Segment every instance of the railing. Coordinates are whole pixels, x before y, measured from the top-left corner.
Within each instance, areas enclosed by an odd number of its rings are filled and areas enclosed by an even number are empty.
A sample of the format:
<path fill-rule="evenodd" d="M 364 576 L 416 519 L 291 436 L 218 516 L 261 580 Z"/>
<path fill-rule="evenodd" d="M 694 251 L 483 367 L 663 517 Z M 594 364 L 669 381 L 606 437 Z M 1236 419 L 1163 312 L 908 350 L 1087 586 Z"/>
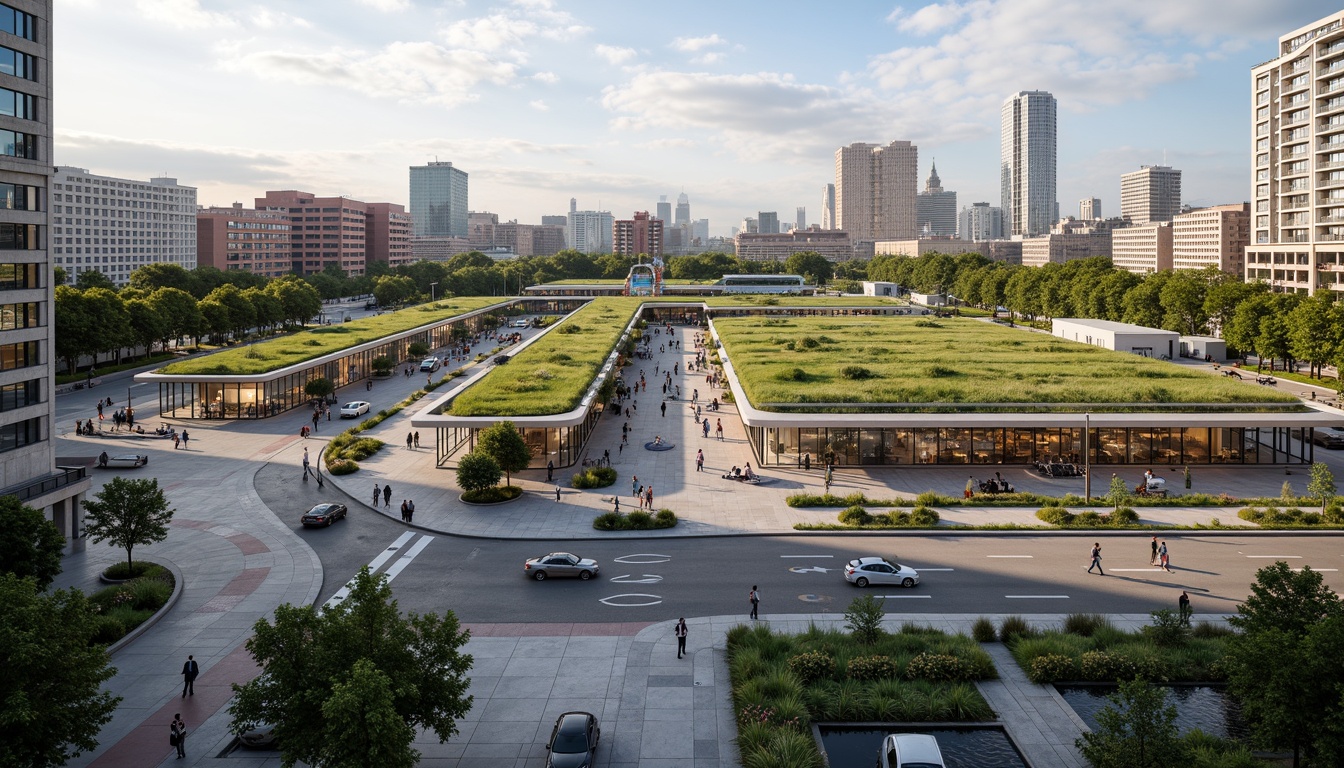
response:
<path fill-rule="evenodd" d="M 15 496 L 19 501 L 23 502 L 49 494 L 63 487 L 77 483 L 85 479 L 88 471 L 85 467 L 58 467 L 55 473 L 0 490 L 0 496 Z"/>

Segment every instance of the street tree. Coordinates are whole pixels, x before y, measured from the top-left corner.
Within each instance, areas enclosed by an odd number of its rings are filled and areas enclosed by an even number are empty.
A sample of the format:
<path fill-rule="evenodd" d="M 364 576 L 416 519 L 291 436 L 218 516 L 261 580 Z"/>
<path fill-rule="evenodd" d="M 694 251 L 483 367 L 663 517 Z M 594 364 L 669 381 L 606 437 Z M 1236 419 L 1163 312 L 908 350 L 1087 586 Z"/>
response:
<path fill-rule="evenodd" d="M 1117 510 L 1130 500 L 1130 491 L 1124 479 L 1117 475 L 1113 475 L 1110 482 L 1107 497 L 1115 509 Z"/>
<path fill-rule="evenodd" d="M 423 357 L 428 353 L 430 348 L 427 343 L 421 341 L 417 341 L 409 344 L 407 348 L 408 354 L 413 358 L 418 359 Z"/>
<path fill-rule="evenodd" d="M 151 301 L 146 298 L 134 298 L 126 301 L 125 306 L 128 314 L 132 340 L 137 344 L 145 346 L 146 356 L 152 354 L 154 344 L 167 336 L 168 322 L 156 309 Z"/>
<path fill-rule="evenodd" d="M 335 387 L 332 381 L 324 377 L 317 377 L 310 380 L 305 384 L 304 389 L 305 394 L 310 397 L 324 400 L 334 392 Z"/>
<path fill-rule="evenodd" d="M 1319 294 L 1302 299 L 1287 317 L 1289 352 L 1293 358 L 1307 362 L 1310 366 L 1310 376 L 1319 378 L 1322 369 L 1335 355 L 1341 342 L 1341 330 L 1333 324 L 1332 308 L 1333 302 Z"/>
<path fill-rule="evenodd" d="M 39 588 L 45 589 L 62 570 L 61 560 L 65 542 L 63 535 L 52 522 L 47 520 L 41 511 L 25 505 L 13 495 L 0 497 L 0 569 L 21 578 L 32 578 Z"/>
<path fill-rule="evenodd" d="M 111 545 L 125 549 L 127 553 L 129 573 L 134 574 L 133 548 L 137 545 L 147 545 L 166 540 L 168 533 L 168 526 L 175 512 L 169 505 L 156 479 L 129 479 L 117 477 L 106 484 L 92 499 L 85 501 L 86 518 L 85 529 L 88 536 L 94 543 L 109 541 Z"/>
<path fill-rule="evenodd" d="M 456 720 L 468 713 L 473 699 L 467 693 L 472 657 L 460 651 L 470 637 L 450 610 L 441 617 L 401 612 L 384 575 L 374 575 L 366 565 L 356 574 L 346 600 L 328 607 L 282 605 L 275 610 L 273 621 L 259 620 L 246 646 L 262 673 L 246 684 L 233 686 L 236 696 L 229 709 L 235 732 L 266 722 L 274 725 L 284 767 L 290 768 L 300 761 L 310 765 L 347 766 L 410 766 L 420 757 L 410 744 L 418 730 L 432 730 L 442 742 L 457 734 Z"/>
<path fill-rule="evenodd" d="M 526 444 L 513 421 L 501 421 L 481 432 L 478 437 L 477 449 L 494 459 L 506 475 L 506 484 L 511 484 L 511 473 L 526 470 L 530 464 L 532 457 L 531 448 Z"/>
<path fill-rule="evenodd" d="M 227 310 L 226 332 L 232 333 L 233 337 L 240 340 L 246 337 L 248 330 L 257 325 L 257 314 L 255 309 L 241 290 L 235 285 L 227 283 L 211 291 L 202 302 L 215 301 Z"/>
<path fill-rule="evenodd" d="M 96 352 L 105 352 L 116 351 L 119 361 L 121 348 L 133 342 L 129 314 L 121 297 L 112 289 L 96 287 L 84 291 L 84 297 L 90 317 L 90 322 L 96 334 L 94 345 Z"/>
<path fill-rule="evenodd" d="M 1337 495 L 1337 489 L 1333 474 L 1327 464 L 1320 462 L 1314 462 L 1310 470 L 1310 477 L 1307 487 L 1307 496 L 1321 501 L 1321 513 L 1325 512 L 1328 505 Z"/>
<path fill-rule="evenodd" d="M 0 765 L 44 768 L 64 765 L 71 759 L 98 747 L 97 732 L 110 721 L 120 699 L 101 689 L 102 684 L 116 674 L 104 647 L 92 642 L 97 630 L 95 609 L 79 590 L 60 590 L 46 595 L 35 580 L 0 572 L 0 663 L 5 671 L 0 680 Z"/>
<path fill-rule="evenodd" d="M 1189 270 L 1174 270 L 1166 280 L 1159 291 L 1159 300 L 1163 314 L 1163 328 L 1175 331 L 1185 335 L 1198 335 L 1206 330 L 1208 318 L 1204 309 L 1207 292 L 1207 283 L 1200 273 Z"/>
<path fill-rule="evenodd" d="M 459 460 L 456 472 L 458 485 L 465 491 L 470 492 L 481 491 L 497 485 L 503 473 L 499 465 L 491 456 L 476 450 L 465 455 Z"/>
<path fill-rule="evenodd" d="M 309 319 L 318 315 L 322 307 L 322 298 L 314 287 L 297 276 L 289 275 L 270 282 L 265 290 L 273 295 L 281 302 L 283 319 L 291 325 L 302 326 Z"/>
<path fill-rule="evenodd" d="M 189 271 L 177 264 L 164 262 L 147 264 L 134 270 L 129 277 L 129 287 L 140 289 L 151 293 L 161 288 L 174 288 L 193 295 L 197 287 L 197 278 Z"/>
<path fill-rule="evenodd" d="M 796 274 L 811 278 L 819 286 L 824 284 L 833 277 L 833 264 L 818 253 L 810 251 L 791 254 L 784 262 L 784 271 L 789 274 Z"/>
<path fill-rule="evenodd" d="M 164 322 L 162 342 L 165 351 L 172 341 L 179 341 L 188 337 L 197 337 L 202 332 L 203 318 L 195 298 L 187 291 L 174 287 L 162 287 L 152 291 L 147 300 Z"/>
<path fill-rule="evenodd" d="M 416 285 L 410 278 L 401 276 L 387 276 L 376 279 L 372 293 L 380 306 L 391 307 L 400 305 L 416 297 L 418 293 Z"/>
<path fill-rule="evenodd" d="M 1097 713 L 1098 728 L 1076 740 L 1075 744 L 1081 754 L 1096 768 L 1173 768 L 1186 764 L 1183 758 L 1185 750 L 1176 725 L 1177 709 L 1168 699 L 1164 689 L 1152 686 L 1145 680 L 1121 681 L 1118 691 L 1109 697 L 1110 703 Z"/>
<path fill-rule="evenodd" d="M 55 288 L 54 297 L 55 324 L 59 331 L 55 334 L 54 351 L 55 355 L 66 362 L 67 373 L 75 374 L 80 357 L 93 354 L 96 350 L 97 336 L 93 314 L 84 292 L 71 286 L 62 285 Z"/>
<path fill-rule="evenodd" d="M 273 328 L 281 323 L 284 319 L 283 306 L 280 300 L 273 294 L 259 287 L 253 286 L 244 289 L 241 294 L 244 300 L 252 307 L 255 314 L 254 321 L 257 327 L 264 330 Z"/>

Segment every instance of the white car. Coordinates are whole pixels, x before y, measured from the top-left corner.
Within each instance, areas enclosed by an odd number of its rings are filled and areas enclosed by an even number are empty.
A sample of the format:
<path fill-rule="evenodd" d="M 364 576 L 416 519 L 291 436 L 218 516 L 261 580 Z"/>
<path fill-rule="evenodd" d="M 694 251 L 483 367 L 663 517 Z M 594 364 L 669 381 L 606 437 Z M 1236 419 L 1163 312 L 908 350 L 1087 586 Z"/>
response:
<path fill-rule="evenodd" d="M 889 562 L 880 557 L 864 557 L 849 561 L 844 570 L 845 580 L 861 588 L 866 587 L 870 584 L 882 584 L 897 585 L 909 588 L 919 584 L 919 575 L 913 568 Z"/>
<path fill-rule="evenodd" d="M 420 365 L 419 372 L 436 372 L 441 366 L 441 361 L 436 357 L 431 357 L 423 360 Z"/>
<path fill-rule="evenodd" d="M 355 418 L 369 412 L 371 406 L 369 402 L 363 401 L 354 401 L 345 404 L 341 407 L 340 412 L 341 418 Z"/>
<path fill-rule="evenodd" d="M 512 323 L 512 327 L 517 328 L 528 328 L 529 322 L 525 319 L 516 320 Z"/>
<path fill-rule="evenodd" d="M 945 768 L 945 764 L 935 737 L 928 734 L 889 734 L 884 738 L 880 756 L 880 768 Z"/>

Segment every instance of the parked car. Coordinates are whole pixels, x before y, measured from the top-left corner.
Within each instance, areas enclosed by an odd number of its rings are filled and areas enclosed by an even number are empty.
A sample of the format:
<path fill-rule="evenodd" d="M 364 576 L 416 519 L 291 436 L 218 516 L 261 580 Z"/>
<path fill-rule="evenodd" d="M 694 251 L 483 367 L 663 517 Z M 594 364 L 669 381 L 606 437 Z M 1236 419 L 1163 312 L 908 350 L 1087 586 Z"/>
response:
<path fill-rule="evenodd" d="M 589 768 L 593 763 L 600 738 L 600 728 L 596 717 L 589 712 L 572 711 L 561 714 L 558 718 L 546 748 L 548 752 L 546 764 L 547 768 Z"/>
<path fill-rule="evenodd" d="M 274 731 L 274 725 L 269 723 L 261 723 L 248 730 L 241 733 L 238 737 L 241 744 L 245 747 L 255 749 L 274 749 L 279 746 Z"/>
<path fill-rule="evenodd" d="M 945 764 L 935 736 L 927 734 L 904 733 L 906 734 L 889 734 L 884 738 L 879 760 L 880 768 L 945 768 Z"/>
<path fill-rule="evenodd" d="M 1314 429 L 1311 440 L 1314 444 L 1329 448 L 1344 448 L 1344 427 L 1328 427 Z"/>
<path fill-rule="evenodd" d="M 431 357 L 423 360 L 420 365 L 419 372 L 433 372 L 439 370 L 441 366 L 440 360 L 436 357 Z"/>
<path fill-rule="evenodd" d="M 113 456 L 109 456 L 104 452 L 99 456 L 98 465 L 103 468 L 136 468 L 144 466 L 148 463 L 148 456 L 137 454 L 122 454 Z"/>
<path fill-rule="evenodd" d="M 305 526 L 329 526 L 337 519 L 344 519 L 347 515 L 347 509 L 345 505 L 338 503 L 323 503 L 314 506 L 302 516 L 301 523 Z"/>
<path fill-rule="evenodd" d="M 342 406 L 340 410 L 340 418 L 355 418 L 369 412 L 371 406 L 369 402 L 363 401 L 353 401 Z"/>
<path fill-rule="evenodd" d="M 581 558 L 570 553 L 556 552 L 525 561 L 524 568 L 525 575 L 540 581 L 550 577 L 576 577 L 582 580 L 587 580 L 599 574 L 599 564 L 594 560 Z"/>
<path fill-rule="evenodd" d="M 919 575 L 913 568 L 892 563 L 880 557 L 864 557 L 849 561 L 844 570 L 845 580 L 861 588 L 873 584 L 886 584 L 913 587 L 919 583 Z"/>
<path fill-rule="evenodd" d="M 519 319 L 514 321 L 511 325 L 515 328 L 527 328 L 529 325 L 529 321 L 526 319 Z"/>

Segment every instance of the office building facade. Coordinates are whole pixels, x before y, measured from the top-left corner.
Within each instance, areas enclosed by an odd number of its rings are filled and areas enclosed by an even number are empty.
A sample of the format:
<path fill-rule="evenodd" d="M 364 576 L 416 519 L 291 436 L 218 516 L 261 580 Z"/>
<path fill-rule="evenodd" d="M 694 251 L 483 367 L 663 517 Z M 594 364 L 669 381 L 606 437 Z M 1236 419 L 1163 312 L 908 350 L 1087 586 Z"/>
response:
<path fill-rule="evenodd" d="M 92 174 L 86 169 L 66 166 L 56 168 L 52 188 L 52 247 L 55 265 L 63 267 L 73 282 L 84 271 L 99 271 L 118 287 L 124 286 L 135 269 L 150 263 L 171 263 L 189 270 L 197 265 L 197 188 L 177 184 L 175 178 L 159 177 L 145 181 Z"/>
<path fill-rule="evenodd" d="M 1168 166 L 1142 166 L 1139 170 L 1121 175 L 1121 217 L 1133 226 L 1152 222 L 1168 222 L 1181 211 L 1181 171 Z"/>
<path fill-rule="evenodd" d="M 0 86 L 32 105 L 23 115 L 0 115 L 0 221 L 0 244 L 5 252 L 0 262 L 0 290 L 6 322 L 0 325 L 0 389 L 4 406 L 0 411 L 0 495 L 14 496 L 23 504 L 42 511 L 63 535 L 67 552 L 83 549 L 83 500 L 91 485 L 84 466 L 59 467 L 53 440 L 58 431 L 54 397 L 56 368 L 54 310 L 53 259 L 47 247 L 57 197 L 52 173 L 51 0 L 32 0 L 19 4 L 24 10 L 0 5 L 0 55 Z M 103 186 L 81 181 L 69 202 L 62 201 L 62 218 L 103 220 L 102 209 L 121 211 L 124 207 L 100 199 L 154 203 L 155 199 L 111 192 L 164 194 L 160 192 Z M 81 212 L 95 205 L 87 198 L 98 197 L 99 214 Z M 154 207 L 135 205 L 135 212 L 155 213 Z M 154 233 L 163 229 L 137 228 L 130 231 Z M 155 240 L 153 233 L 126 237 Z M 161 219 L 136 219 L 131 221 L 166 223 Z M 68 224 L 81 230 L 93 224 Z M 72 205 L 81 211 L 65 210 Z"/>
<path fill-rule="evenodd" d="M 1080 222 L 1070 218 L 1055 224 L 1046 235 L 1021 239 L 1021 265 L 1026 266 L 1042 266 L 1048 263 L 1064 263 L 1073 260 L 1098 256 L 1110 256 L 1112 249 L 1112 233 L 1114 221 Z"/>
<path fill-rule="evenodd" d="M 960 239 L 975 241 L 998 240 L 1004 237 L 1002 212 L 1000 208 L 992 206 L 987 202 L 977 202 L 968 207 L 962 209 L 958 216 L 957 235 Z"/>
<path fill-rule="evenodd" d="M 858 143 L 836 150 L 835 212 L 838 228 L 847 231 L 854 243 L 880 240 L 906 240 L 916 237 L 917 201 L 918 148 L 909 141 L 894 141 L 885 146 L 865 143 Z"/>
<path fill-rule="evenodd" d="M 418 237 L 468 237 L 468 174 L 448 162 L 435 161 L 422 166 L 410 166 L 410 213 L 414 221 L 414 235 Z"/>
<path fill-rule="evenodd" d="M 656 209 L 656 217 L 660 220 L 668 224 L 672 223 L 672 205 L 668 200 L 666 194 L 659 197 Z"/>
<path fill-rule="evenodd" d="M 1082 199 L 1079 204 L 1079 218 L 1084 221 L 1103 218 L 1102 214 L 1101 199 L 1094 197 Z"/>
<path fill-rule="evenodd" d="M 777 212 L 772 211 L 768 212 L 763 211 L 758 213 L 756 220 L 758 233 L 763 234 L 780 234 L 780 226 Z"/>
<path fill-rule="evenodd" d="M 366 262 L 381 261 L 393 268 L 411 263 L 415 260 L 411 243 L 414 229 L 413 218 L 402 205 L 388 202 L 367 203 L 366 210 Z"/>
<path fill-rule="evenodd" d="M 604 254 L 612 252 L 612 238 L 614 217 L 607 211 L 578 211 L 575 201 L 571 200 L 571 210 L 568 217 L 566 235 L 568 248 L 586 254 Z"/>
<path fill-rule="evenodd" d="M 366 255 L 367 204 L 345 197 L 317 197 L 311 193 L 295 190 L 267 191 L 264 197 L 256 198 L 255 207 L 259 209 L 282 209 L 288 212 L 290 219 L 292 271 L 300 275 L 310 275 L 320 272 L 329 265 L 335 265 L 351 276 L 364 275 Z"/>
<path fill-rule="evenodd" d="M 691 225 L 692 220 L 688 195 L 684 192 L 679 194 L 675 210 L 675 219 L 673 223 L 678 227 Z"/>
<path fill-rule="evenodd" d="M 634 212 L 632 219 L 613 221 L 613 253 L 624 256 L 646 256 L 651 259 L 660 258 L 663 254 L 663 221 L 650 216 L 647 211 Z"/>
<path fill-rule="evenodd" d="M 1111 257 L 1114 267 L 1138 274 L 1144 274 L 1172 269 L 1173 230 L 1171 222 L 1150 222 L 1145 224 L 1116 228 L 1111 231 Z"/>
<path fill-rule="evenodd" d="M 936 161 L 932 166 L 924 191 L 917 195 L 917 229 L 920 237 L 952 237 L 957 235 L 957 215 L 956 192 L 944 190 L 936 170 Z"/>
<path fill-rule="evenodd" d="M 1247 280 L 1265 280 L 1275 291 L 1306 293 L 1329 290 L 1336 298 L 1344 296 L 1344 10 L 1292 31 L 1279 38 L 1276 57 L 1251 69 L 1251 95 L 1251 244 L 1246 248 L 1245 273 Z"/>
<path fill-rule="evenodd" d="M 1202 269 L 1212 266 L 1228 273 L 1240 276 L 1245 273 L 1245 253 L 1250 237 L 1250 203 L 1240 203 L 1203 208 L 1176 215 L 1172 221 L 1172 268 L 1177 269 Z"/>
<path fill-rule="evenodd" d="M 1046 91 L 1022 91 L 1008 98 L 1001 107 L 1001 204 L 1004 214 L 1005 235 L 1031 237 L 1047 234 L 1058 217 L 1057 182 L 1057 106 L 1055 98 Z"/>
<path fill-rule="evenodd" d="M 757 233 L 739 232 L 734 239 L 735 251 L 739 259 L 758 261 L 783 261 L 795 253 L 815 252 L 832 262 L 848 260 L 853 257 L 853 246 L 849 233 L 841 230 L 828 231 L 814 228 L 807 230 L 795 230 L 789 233 Z"/>
<path fill-rule="evenodd" d="M 204 207 L 197 210 L 197 264 L 226 271 L 240 270 L 272 278 L 291 273 L 292 267 L 290 216 L 286 209 L 258 210 L 243 207 L 242 203 L 235 203 L 229 207 Z"/>

